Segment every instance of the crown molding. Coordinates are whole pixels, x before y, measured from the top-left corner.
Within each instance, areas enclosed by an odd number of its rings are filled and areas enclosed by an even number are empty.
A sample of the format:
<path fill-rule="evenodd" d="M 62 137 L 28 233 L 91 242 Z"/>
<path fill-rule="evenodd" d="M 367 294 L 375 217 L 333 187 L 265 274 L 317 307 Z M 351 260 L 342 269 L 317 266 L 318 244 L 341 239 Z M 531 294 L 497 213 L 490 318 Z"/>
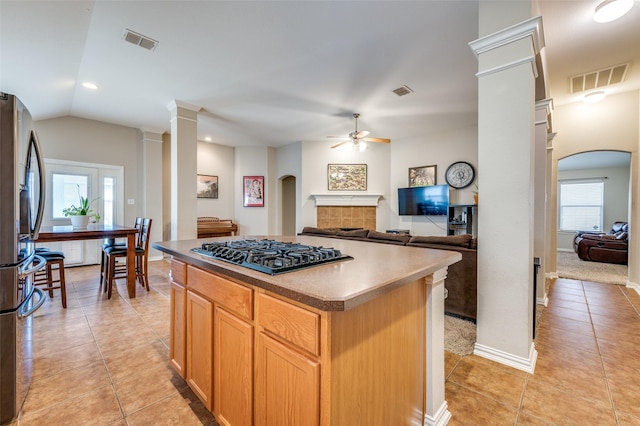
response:
<path fill-rule="evenodd" d="M 468 43 L 476 56 L 481 54 L 525 38 L 530 36 L 535 53 L 538 54 L 545 44 L 541 16 L 537 16 L 504 29 L 480 38 Z"/>
<path fill-rule="evenodd" d="M 198 113 L 202 108 L 202 107 L 182 101 L 178 100 L 173 100 L 166 106 L 169 111 L 172 111 L 178 108 L 184 109 Z"/>

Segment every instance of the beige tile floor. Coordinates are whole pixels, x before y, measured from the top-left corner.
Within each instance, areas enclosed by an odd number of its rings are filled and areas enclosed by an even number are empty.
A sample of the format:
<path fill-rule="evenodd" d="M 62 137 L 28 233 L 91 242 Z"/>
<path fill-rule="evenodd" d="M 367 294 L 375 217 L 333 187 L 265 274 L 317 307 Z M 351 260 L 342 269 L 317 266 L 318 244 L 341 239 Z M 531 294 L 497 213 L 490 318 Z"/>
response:
<path fill-rule="evenodd" d="M 535 372 L 531 375 L 473 355 L 462 357 L 446 352 L 446 398 L 453 417 L 449 425 L 640 425 L 640 296 L 634 291 L 623 286 L 561 279 L 551 283 L 549 305 L 542 314 L 536 336 L 538 356 Z"/>
<path fill-rule="evenodd" d="M 16 425 L 217 425 L 215 421 L 184 382 L 168 365 L 169 315 L 168 261 L 150 262 L 151 292 L 138 288 L 138 298 L 128 299 L 124 282 L 119 283 L 111 301 L 98 291 L 99 267 L 67 268 L 68 309 L 61 308 L 59 295 L 46 302 L 36 315 L 33 330 L 33 348 L 35 355 L 34 380 L 22 411 Z M 446 352 L 446 396 L 452 416 L 451 425 L 640 425 L 640 295 L 621 286 L 560 279 L 551 284 L 549 307 L 544 310 L 537 333 L 536 346 L 539 353 L 535 374 L 531 375 L 473 355 L 462 357 Z"/>

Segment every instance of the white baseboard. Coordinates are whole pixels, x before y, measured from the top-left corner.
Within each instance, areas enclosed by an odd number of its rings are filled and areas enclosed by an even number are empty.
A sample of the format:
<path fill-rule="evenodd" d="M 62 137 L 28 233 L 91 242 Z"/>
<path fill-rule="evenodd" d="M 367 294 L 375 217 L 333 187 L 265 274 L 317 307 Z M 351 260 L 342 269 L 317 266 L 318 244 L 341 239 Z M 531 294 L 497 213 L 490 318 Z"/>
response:
<path fill-rule="evenodd" d="M 633 282 L 627 281 L 626 287 L 634 289 L 640 296 L 640 284 Z"/>
<path fill-rule="evenodd" d="M 548 297 L 546 293 L 543 298 L 537 298 L 536 301 L 537 304 L 542 305 L 545 307 L 549 306 L 548 305 L 549 298 Z"/>
<path fill-rule="evenodd" d="M 573 249 L 561 248 L 557 248 L 556 251 L 561 252 L 568 252 L 575 253 L 575 250 Z"/>
<path fill-rule="evenodd" d="M 537 358 L 537 353 L 534 342 L 531 343 L 530 352 L 528 358 L 524 358 L 492 348 L 479 344 L 476 341 L 474 348 L 474 354 L 500 363 L 524 371 L 533 375 Z"/>
<path fill-rule="evenodd" d="M 148 259 L 148 261 L 152 261 L 163 260 L 164 258 L 162 254 L 161 254 L 157 256 L 150 256 Z"/>
<path fill-rule="evenodd" d="M 448 405 L 446 401 L 444 401 L 440 408 L 437 411 L 433 417 L 425 414 L 423 422 L 423 426 L 443 426 L 447 425 L 452 416 L 448 409 Z"/>

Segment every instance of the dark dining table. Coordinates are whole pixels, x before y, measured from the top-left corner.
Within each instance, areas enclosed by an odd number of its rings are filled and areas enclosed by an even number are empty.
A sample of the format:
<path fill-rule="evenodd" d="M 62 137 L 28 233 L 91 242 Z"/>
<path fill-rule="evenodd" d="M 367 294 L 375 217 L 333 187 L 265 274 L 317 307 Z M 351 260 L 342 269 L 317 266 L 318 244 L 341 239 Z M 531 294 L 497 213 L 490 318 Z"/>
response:
<path fill-rule="evenodd" d="M 42 226 L 36 241 L 38 243 L 58 242 L 95 239 L 107 239 L 112 240 L 116 238 L 127 238 L 127 288 L 129 298 L 135 298 L 136 293 L 135 250 L 136 245 L 135 238 L 138 229 L 133 227 L 128 227 L 116 225 L 90 224 L 85 228 L 74 228 L 71 226 Z"/>

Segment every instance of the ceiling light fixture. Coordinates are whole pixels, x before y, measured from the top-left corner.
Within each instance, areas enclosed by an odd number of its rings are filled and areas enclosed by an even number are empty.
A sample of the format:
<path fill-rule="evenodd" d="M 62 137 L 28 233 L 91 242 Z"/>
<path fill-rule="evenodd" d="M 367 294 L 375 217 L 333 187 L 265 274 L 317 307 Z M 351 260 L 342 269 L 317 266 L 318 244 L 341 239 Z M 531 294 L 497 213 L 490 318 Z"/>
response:
<path fill-rule="evenodd" d="M 605 0 L 596 7 L 595 13 L 593 18 L 595 22 L 602 23 L 610 22 L 619 18 L 626 14 L 634 5 L 634 0 Z"/>
<path fill-rule="evenodd" d="M 95 84 L 90 82 L 84 82 L 83 81 L 82 86 L 88 89 L 95 90 L 99 89 L 97 88 L 99 87 Z"/>
<path fill-rule="evenodd" d="M 606 94 L 604 91 L 595 91 L 597 92 L 592 92 L 586 95 L 585 95 L 583 99 L 585 103 L 590 103 L 590 104 L 599 102 L 603 99 L 605 98 Z"/>

